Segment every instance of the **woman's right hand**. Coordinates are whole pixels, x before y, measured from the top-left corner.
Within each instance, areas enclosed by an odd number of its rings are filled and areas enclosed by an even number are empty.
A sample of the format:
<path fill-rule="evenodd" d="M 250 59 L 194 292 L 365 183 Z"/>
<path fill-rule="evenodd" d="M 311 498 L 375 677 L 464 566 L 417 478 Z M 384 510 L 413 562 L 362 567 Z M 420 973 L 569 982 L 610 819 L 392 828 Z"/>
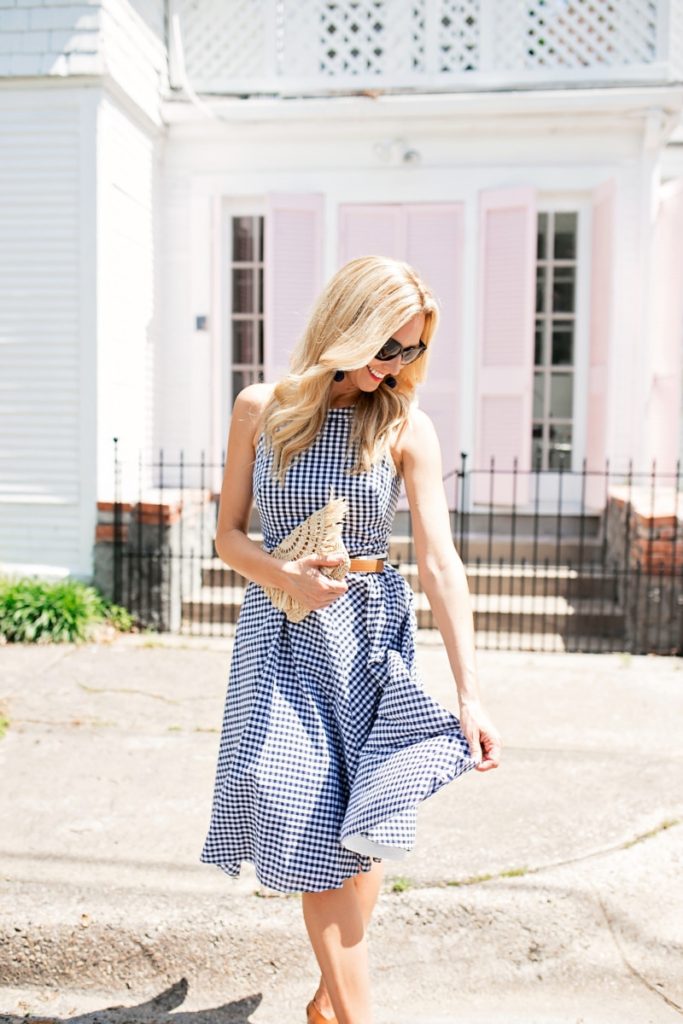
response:
<path fill-rule="evenodd" d="M 319 567 L 340 565 L 345 559 L 343 554 L 322 557 L 313 554 L 284 562 L 281 567 L 287 575 L 287 584 L 284 589 L 302 605 L 311 610 L 319 610 L 330 604 L 344 594 L 349 588 L 344 580 L 336 580 L 322 573 Z"/>

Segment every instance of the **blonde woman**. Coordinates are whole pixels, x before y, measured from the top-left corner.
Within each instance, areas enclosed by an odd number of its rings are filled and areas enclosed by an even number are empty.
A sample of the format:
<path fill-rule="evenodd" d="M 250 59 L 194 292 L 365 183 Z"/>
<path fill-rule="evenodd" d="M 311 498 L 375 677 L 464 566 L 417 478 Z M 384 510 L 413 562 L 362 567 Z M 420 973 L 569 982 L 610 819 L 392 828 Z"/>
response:
<path fill-rule="evenodd" d="M 249 580 L 235 634 L 210 826 L 200 858 L 236 877 L 242 861 L 252 862 L 261 883 L 280 892 L 301 892 L 304 921 L 322 976 L 306 1011 L 309 1023 L 370 1024 L 372 1019 L 366 931 L 382 880 L 383 860 L 403 857 L 414 845 L 417 804 L 465 771 L 496 768 L 501 741 L 481 702 L 476 678 L 473 621 L 465 572 L 452 541 L 437 438 L 432 422 L 415 404 L 416 387 L 424 378 L 439 316 L 432 292 L 409 265 L 372 255 L 351 261 L 336 273 L 323 292 L 291 360 L 291 372 L 278 383 L 246 386 L 234 402 L 215 544 L 221 559 Z M 459 719 L 424 692 L 415 661 L 415 618 L 412 589 L 386 560 L 390 533 L 402 481 L 411 508 L 418 573 L 445 645 L 459 697 Z M 342 537 L 352 562 L 343 580 L 327 575 L 344 558 L 307 556 L 285 562 L 269 554 L 295 526 L 329 501 L 331 488 L 348 502 Z M 270 586 L 283 590 L 311 612 L 293 623 L 265 595 Z M 263 547 L 246 535 L 253 500 L 261 517 Z"/>

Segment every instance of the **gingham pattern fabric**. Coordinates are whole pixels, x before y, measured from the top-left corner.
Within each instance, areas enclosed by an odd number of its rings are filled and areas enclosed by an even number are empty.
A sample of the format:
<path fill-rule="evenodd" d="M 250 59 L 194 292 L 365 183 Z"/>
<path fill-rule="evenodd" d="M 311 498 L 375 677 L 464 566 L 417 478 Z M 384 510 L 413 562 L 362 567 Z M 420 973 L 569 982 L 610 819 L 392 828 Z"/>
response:
<path fill-rule="evenodd" d="M 457 718 L 424 691 L 415 663 L 415 616 L 412 590 L 399 572 L 387 564 L 383 573 L 356 572 L 347 574 L 348 591 L 322 610 L 312 612 L 300 623 L 290 623 L 253 580 L 247 585 L 235 633 L 209 829 L 199 858 L 236 877 L 242 861 L 252 861 L 261 884 L 283 892 L 318 891 L 341 886 L 345 878 L 371 868 L 372 858 L 404 856 L 415 844 L 417 804 L 476 764 Z M 401 483 L 389 455 L 364 474 L 349 475 L 354 458 L 348 442 L 353 407 L 331 409 L 315 442 L 292 463 L 283 487 L 270 474 L 272 455 L 260 437 L 253 473 L 254 499 L 261 518 L 265 550 L 272 550 L 291 529 L 328 500 L 330 487 L 348 498 L 343 540 L 351 556 L 386 552 Z"/>

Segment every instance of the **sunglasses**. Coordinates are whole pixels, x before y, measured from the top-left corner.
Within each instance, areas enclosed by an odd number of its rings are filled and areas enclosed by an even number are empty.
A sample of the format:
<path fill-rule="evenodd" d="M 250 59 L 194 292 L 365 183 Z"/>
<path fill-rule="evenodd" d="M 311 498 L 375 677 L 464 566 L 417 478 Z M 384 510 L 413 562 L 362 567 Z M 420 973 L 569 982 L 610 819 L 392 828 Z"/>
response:
<path fill-rule="evenodd" d="M 395 338 L 390 338 L 381 348 L 376 354 L 374 358 L 381 361 L 388 361 L 400 354 L 402 364 L 408 364 L 420 357 L 427 347 L 421 340 L 417 346 L 404 347 Z"/>

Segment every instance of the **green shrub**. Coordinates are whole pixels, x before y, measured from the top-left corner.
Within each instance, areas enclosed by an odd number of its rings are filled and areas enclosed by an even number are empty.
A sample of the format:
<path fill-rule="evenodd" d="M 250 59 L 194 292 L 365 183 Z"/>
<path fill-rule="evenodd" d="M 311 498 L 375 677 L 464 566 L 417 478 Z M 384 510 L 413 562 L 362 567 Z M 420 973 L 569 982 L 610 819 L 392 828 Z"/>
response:
<path fill-rule="evenodd" d="M 89 639 L 97 625 L 108 623 L 118 630 L 127 631 L 133 627 L 132 618 L 126 610 L 108 601 L 94 588 L 75 580 L 68 580 L 52 583 L 36 579 L 24 578 L 20 579 L 0 579 L 0 637 L 7 642 L 77 642 Z"/>

